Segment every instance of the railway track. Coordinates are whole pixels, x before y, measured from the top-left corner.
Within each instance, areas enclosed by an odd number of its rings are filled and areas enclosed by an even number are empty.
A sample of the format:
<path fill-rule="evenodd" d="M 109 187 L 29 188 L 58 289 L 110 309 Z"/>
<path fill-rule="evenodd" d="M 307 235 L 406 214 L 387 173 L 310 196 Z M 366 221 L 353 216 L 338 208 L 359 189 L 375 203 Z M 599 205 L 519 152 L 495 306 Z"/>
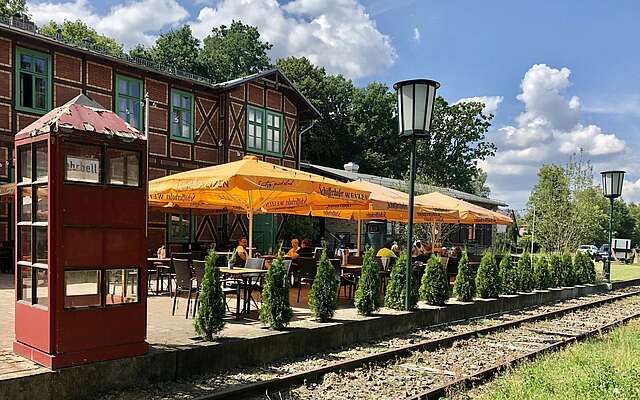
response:
<path fill-rule="evenodd" d="M 403 346 L 358 357 L 332 362 L 322 366 L 274 378 L 232 387 L 198 397 L 197 400 L 214 400 L 248 398 L 261 399 L 316 399 L 399 398 L 426 399 L 437 398 L 453 386 L 467 385 L 490 376 L 509 365 L 520 360 L 533 357 L 543 352 L 553 350 L 640 316 L 640 289 L 634 288 L 626 292 L 606 295 L 569 305 L 538 312 L 531 310 L 530 315 L 516 315 L 494 316 L 506 321 L 444 335 L 438 338 L 420 341 Z M 595 307 L 607 307 L 605 318 L 598 318 L 590 311 Z M 619 306 L 628 298 L 629 307 Z M 387 394 L 390 387 L 393 392 Z"/>
<path fill-rule="evenodd" d="M 422 328 L 400 336 L 327 352 L 250 368 L 239 368 L 223 373 L 213 373 L 183 381 L 173 382 L 106 395 L 100 400 L 145 399 L 186 399 L 209 400 L 232 399 L 318 399 L 407 398 L 424 399 L 437 398 L 454 385 L 465 385 L 485 379 L 514 362 L 556 349 L 640 315 L 640 286 L 623 289 L 521 310 Z"/>

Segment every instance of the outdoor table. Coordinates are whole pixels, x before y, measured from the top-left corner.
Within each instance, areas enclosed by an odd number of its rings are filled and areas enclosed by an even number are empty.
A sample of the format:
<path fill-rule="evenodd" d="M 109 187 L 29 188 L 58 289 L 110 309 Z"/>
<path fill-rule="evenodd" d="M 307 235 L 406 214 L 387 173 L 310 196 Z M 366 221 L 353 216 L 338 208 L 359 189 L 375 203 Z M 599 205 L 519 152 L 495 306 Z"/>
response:
<path fill-rule="evenodd" d="M 267 270 L 262 269 L 240 268 L 236 268 L 220 267 L 219 270 L 221 274 L 235 277 L 242 280 L 244 289 L 244 299 L 243 312 L 248 313 L 250 309 L 250 305 L 251 285 L 250 279 L 258 275 L 262 275 L 266 274 Z"/>
<path fill-rule="evenodd" d="M 159 270 L 156 273 L 156 287 L 155 294 L 157 295 L 160 291 L 160 269 L 169 270 L 170 268 L 171 258 L 149 257 L 147 259 L 147 270 L 151 265 L 158 264 L 154 266 Z"/>
<path fill-rule="evenodd" d="M 343 271 L 347 271 L 351 273 L 360 273 L 362 269 L 362 265 L 345 264 L 347 265 L 341 265 L 341 269 L 343 269 Z"/>

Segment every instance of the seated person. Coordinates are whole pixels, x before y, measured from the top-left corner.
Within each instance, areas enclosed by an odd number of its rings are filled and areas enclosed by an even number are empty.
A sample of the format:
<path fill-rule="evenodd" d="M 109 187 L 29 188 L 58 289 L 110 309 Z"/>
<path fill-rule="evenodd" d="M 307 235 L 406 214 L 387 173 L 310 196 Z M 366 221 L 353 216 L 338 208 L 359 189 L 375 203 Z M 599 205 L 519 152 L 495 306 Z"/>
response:
<path fill-rule="evenodd" d="M 387 243 L 386 245 L 379 249 L 379 250 L 376 255 L 376 257 L 389 258 L 395 258 L 397 257 L 395 253 L 390 249 L 388 248 L 390 247 Z"/>
<path fill-rule="evenodd" d="M 415 241 L 412 248 L 411 255 L 413 257 L 417 257 L 422 255 L 423 254 L 423 250 L 421 241 L 420 240 L 416 240 L 418 241 Z"/>
<path fill-rule="evenodd" d="M 300 248 L 298 239 L 292 239 L 291 242 L 291 248 L 285 255 L 285 257 L 287 257 L 291 259 L 295 259 L 299 257 L 299 256 L 298 252 Z"/>
<path fill-rule="evenodd" d="M 396 255 L 397 257 L 400 253 L 400 248 L 397 242 L 395 241 L 394 241 L 391 247 L 391 251 L 393 251 Z"/>
<path fill-rule="evenodd" d="M 236 266 L 244 266 L 246 261 L 248 258 L 248 254 L 246 250 L 247 245 L 247 241 L 245 238 L 241 238 L 237 247 L 235 251 L 236 255 L 235 267 Z"/>
<path fill-rule="evenodd" d="M 304 239 L 302 242 L 301 246 L 297 252 L 299 257 L 314 257 L 314 249 L 315 248 L 311 247 L 311 243 L 308 239 Z"/>

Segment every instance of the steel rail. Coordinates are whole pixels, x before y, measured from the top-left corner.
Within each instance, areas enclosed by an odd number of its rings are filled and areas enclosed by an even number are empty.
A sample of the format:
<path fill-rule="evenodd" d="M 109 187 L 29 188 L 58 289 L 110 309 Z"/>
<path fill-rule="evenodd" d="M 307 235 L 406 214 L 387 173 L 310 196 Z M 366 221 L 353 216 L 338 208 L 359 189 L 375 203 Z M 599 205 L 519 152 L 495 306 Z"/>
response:
<path fill-rule="evenodd" d="M 537 314 L 487 327 L 479 328 L 474 330 L 440 338 L 428 340 L 374 354 L 332 363 L 328 365 L 267 380 L 230 387 L 216 392 L 197 397 L 193 400 L 221 400 L 242 398 L 251 395 L 258 395 L 262 393 L 270 393 L 309 381 L 314 381 L 323 375 L 332 372 L 352 370 L 369 363 L 378 363 L 399 357 L 405 356 L 415 351 L 431 351 L 439 348 L 450 347 L 454 342 L 513 328 L 524 324 L 558 317 L 572 312 L 586 309 L 617 301 L 640 294 L 640 290 L 636 290 L 617 295 L 544 313 Z M 573 337 L 568 340 L 575 340 Z"/>

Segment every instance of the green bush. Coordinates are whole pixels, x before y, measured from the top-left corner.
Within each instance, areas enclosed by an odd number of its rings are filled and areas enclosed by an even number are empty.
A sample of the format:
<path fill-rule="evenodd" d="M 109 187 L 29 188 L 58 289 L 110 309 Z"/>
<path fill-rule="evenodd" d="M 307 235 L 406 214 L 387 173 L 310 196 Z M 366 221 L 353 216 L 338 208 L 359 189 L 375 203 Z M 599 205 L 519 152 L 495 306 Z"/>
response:
<path fill-rule="evenodd" d="M 441 262 L 440 258 L 437 254 L 432 254 L 427 263 L 422 279 L 420 290 L 420 297 L 431 305 L 441 305 L 445 304 L 449 297 L 448 291 L 449 285 L 445 269 Z"/>
<path fill-rule="evenodd" d="M 406 251 L 403 251 L 398 258 L 392 269 L 390 279 L 386 289 L 384 304 L 386 307 L 398 310 L 405 310 L 406 282 L 406 275 L 407 255 Z M 411 277 L 411 292 L 409 308 L 411 311 L 417 307 L 419 286 L 416 276 L 412 272 Z"/>
<path fill-rule="evenodd" d="M 309 294 L 309 303 L 311 310 L 316 318 L 322 322 L 326 322 L 332 318 L 337 307 L 337 299 L 338 281 L 337 281 L 334 267 L 327 257 L 325 248 L 321 255 L 317 269 L 316 275 Z"/>
<path fill-rule="evenodd" d="M 476 281 L 476 291 L 478 296 L 482 298 L 493 298 L 498 297 L 501 285 L 498 267 L 495 258 L 489 251 L 485 251 L 482 258 L 477 272 Z"/>
<path fill-rule="evenodd" d="M 277 258 L 272 261 L 264 279 L 264 286 L 262 292 L 262 302 L 259 314 L 260 320 L 266 325 L 273 329 L 280 330 L 285 328 L 288 324 L 293 316 L 293 312 L 289 302 L 289 295 L 290 283 L 284 265 L 284 254 L 280 251 Z"/>
<path fill-rule="evenodd" d="M 534 259 L 534 276 L 535 288 L 540 290 L 550 288 L 550 279 L 548 262 L 548 258 L 546 254 L 541 254 Z"/>
<path fill-rule="evenodd" d="M 589 255 L 585 253 L 577 252 L 574 258 L 574 272 L 577 277 L 577 283 L 582 284 L 595 283 L 596 276 L 595 265 L 593 261 Z"/>
<path fill-rule="evenodd" d="M 455 281 L 453 291 L 454 294 L 458 300 L 466 302 L 472 300 L 475 295 L 475 275 L 469 264 L 467 251 L 465 249 L 459 262 L 458 266 L 458 270 Z"/>
<path fill-rule="evenodd" d="M 360 278 L 355 295 L 355 306 L 359 313 L 363 315 L 369 315 L 376 311 L 380 308 L 382 300 L 379 294 L 380 282 L 378 265 L 374 262 L 374 254 L 373 249 L 369 247 L 366 250 L 363 257 L 363 264 Z"/>
<path fill-rule="evenodd" d="M 501 293 L 506 294 L 515 294 L 518 290 L 518 277 L 516 267 L 514 266 L 509 253 L 505 253 L 500 263 L 499 267 L 501 287 Z"/>
<path fill-rule="evenodd" d="M 549 257 L 548 261 L 549 275 L 550 275 L 549 279 L 550 287 L 562 287 L 564 280 L 564 276 L 562 258 L 559 253 L 552 253 Z"/>
<path fill-rule="evenodd" d="M 572 257 L 570 252 L 567 250 L 565 250 L 562 256 L 563 283 L 561 284 L 564 286 L 572 286 L 576 283 L 574 274 Z"/>
<path fill-rule="evenodd" d="M 533 268 L 531 262 L 531 256 L 528 251 L 525 250 L 518 261 L 517 265 L 518 285 L 519 290 L 523 292 L 529 292 L 535 287 L 534 280 Z"/>
<path fill-rule="evenodd" d="M 217 255 L 214 249 L 210 249 L 205 260 L 205 271 L 198 298 L 198 308 L 194 324 L 195 331 L 205 340 L 212 341 L 215 334 L 222 330 L 225 324 L 224 318 L 225 314 L 226 302 L 225 296 L 222 291 L 220 280 L 220 273 L 216 266 Z"/>

